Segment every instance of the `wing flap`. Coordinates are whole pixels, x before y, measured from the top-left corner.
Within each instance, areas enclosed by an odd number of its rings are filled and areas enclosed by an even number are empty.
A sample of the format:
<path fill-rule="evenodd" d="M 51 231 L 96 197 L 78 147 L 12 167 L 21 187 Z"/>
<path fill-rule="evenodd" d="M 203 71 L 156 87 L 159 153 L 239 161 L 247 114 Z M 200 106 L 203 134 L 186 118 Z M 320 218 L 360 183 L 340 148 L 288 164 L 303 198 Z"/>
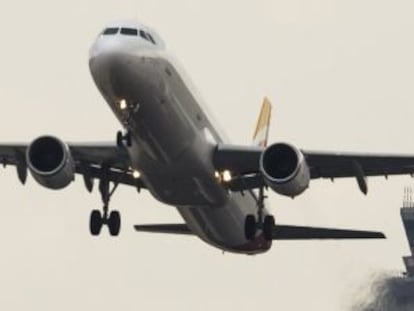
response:
<path fill-rule="evenodd" d="M 141 178 L 134 178 L 130 171 L 126 172 L 115 168 L 109 167 L 107 172 L 108 176 L 108 180 L 111 182 L 123 184 L 133 186 L 137 188 L 138 190 L 147 188 Z M 89 178 L 101 180 L 103 172 L 101 166 L 89 165 L 83 163 L 76 166 L 76 173 L 80 174 Z"/>
<path fill-rule="evenodd" d="M 70 149 L 72 154 L 76 161 L 80 162 L 100 165 L 105 164 L 115 168 L 123 170 L 127 169 L 130 165 L 130 161 L 128 153 L 125 148 L 120 148 L 114 143 L 85 143 L 81 144 L 77 143 L 68 143 Z"/>
<path fill-rule="evenodd" d="M 0 145 L 0 163 L 4 165 L 16 165 L 23 159 L 25 162 L 25 157 L 26 147 L 28 147 L 24 144 L 3 144 L 5 145 Z"/>
<path fill-rule="evenodd" d="M 264 181 L 261 175 L 259 174 L 250 174 L 252 175 L 248 175 L 236 177 L 232 178 L 232 180 L 228 182 L 226 182 L 227 188 L 234 192 L 238 192 L 247 190 L 252 189 L 257 189 L 264 186 Z"/>
<path fill-rule="evenodd" d="M 278 225 L 274 227 L 272 237 L 273 240 L 292 240 L 315 239 L 386 239 L 385 235 L 381 232 L 370 231 L 350 230 L 326 228 L 299 226 L 282 225 Z"/>

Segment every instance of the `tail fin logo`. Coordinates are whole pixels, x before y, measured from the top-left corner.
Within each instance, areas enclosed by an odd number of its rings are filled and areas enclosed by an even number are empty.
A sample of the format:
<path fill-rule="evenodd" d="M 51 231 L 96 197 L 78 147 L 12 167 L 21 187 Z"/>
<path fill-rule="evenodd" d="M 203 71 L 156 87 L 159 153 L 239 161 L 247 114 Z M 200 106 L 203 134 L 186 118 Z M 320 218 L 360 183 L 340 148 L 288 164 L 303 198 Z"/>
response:
<path fill-rule="evenodd" d="M 270 125 L 271 114 L 272 106 L 270 100 L 266 97 L 265 97 L 262 105 L 258 120 L 255 131 L 253 137 L 253 145 L 262 147 L 266 147 L 268 142 L 268 136 Z"/>

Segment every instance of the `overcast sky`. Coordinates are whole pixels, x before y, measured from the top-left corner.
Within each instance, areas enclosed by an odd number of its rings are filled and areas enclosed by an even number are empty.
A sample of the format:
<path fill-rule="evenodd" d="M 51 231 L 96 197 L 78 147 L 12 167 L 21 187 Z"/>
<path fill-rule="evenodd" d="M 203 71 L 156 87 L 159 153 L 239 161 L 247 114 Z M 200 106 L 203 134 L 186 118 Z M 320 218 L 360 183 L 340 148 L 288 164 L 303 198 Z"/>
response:
<path fill-rule="evenodd" d="M 275 106 L 270 136 L 272 141 L 289 141 L 302 148 L 327 150 L 414 153 L 413 133 L 414 95 L 413 1 L 330 1 L 326 0 L 252 1 L 108 1 L 59 1 L 37 0 L 4 2 L 0 14 L 0 104 L 0 141 L 29 141 L 42 134 L 54 134 L 68 141 L 90 141 L 113 140 L 120 126 L 93 84 L 88 67 L 88 49 L 107 22 L 122 19 L 138 19 L 156 29 L 183 65 L 230 138 L 236 143 L 249 143 L 263 96 L 267 95 Z M 383 230 L 389 238 L 385 241 L 279 242 L 267 254 L 254 257 L 226 254 L 193 238 L 134 233 L 133 224 L 181 221 L 174 208 L 162 205 L 144 193 L 139 196 L 134 189 L 123 187 L 114 196 L 112 206 L 120 210 L 124 219 L 120 238 L 110 238 L 105 229 L 99 238 L 91 238 L 88 228 L 90 210 L 102 206 L 98 193 L 88 194 L 80 178 L 63 192 L 43 189 L 30 178 L 26 187 L 20 186 L 14 168 L 8 168 L 1 173 L 0 280 L 0 310 L 7 310 L 182 310 L 251 310 L 259 307 L 286 310 L 348 310 L 373 273 L 403 270 L 401 255 L 409 253 L 398 215 L 404 186 L 413 184 L 409 177 L 374 178 L 369 180 L 369 194 L 366 198 L 358 190 L 356 180 L 314 181 L 304 195 L 293 200 L 271 194 L 269 201 L 278 223 Z"/>

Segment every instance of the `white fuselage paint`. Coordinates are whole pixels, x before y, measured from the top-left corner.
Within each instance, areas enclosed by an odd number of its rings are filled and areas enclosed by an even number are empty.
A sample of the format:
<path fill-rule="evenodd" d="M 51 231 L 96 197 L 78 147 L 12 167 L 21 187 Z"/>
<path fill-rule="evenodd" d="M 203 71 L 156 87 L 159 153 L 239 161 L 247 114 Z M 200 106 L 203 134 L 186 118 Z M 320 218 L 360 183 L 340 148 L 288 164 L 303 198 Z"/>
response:
<path fill-rule="evenodd" d="M 228 192 L 215 176 L 215 172 L 212 161 L 215 144 L 229 141 L 225 138 L 180 65 L 168 51 L 156 33 L 141 24 L 120 22 L 107 27 L 127 27 L 146 30 L 156 38 L 156 45 L 138 36 L 131 36 L 120 34 L 99 36 L 90 51 L 90 70 L 96 84 L 101 93 L 123 126 L 131 130 L 132 136 L 132 145 L 128 150 L 133 168 L 140 171 L 142 178 L 152 195 L 162 202 L 176 207 L 190 229 L 204 241 L 223 250 L 251 254 L 263 252 L 270 248 L 271 243 L 264 240 L 260 230 L 255 240 L 247 241 L 244 232 L 245 217 L 249 214 L 255 214 L 257 210 L 254 197 L 247 191 L 243 194 Z M 133 108 L 122 110 L 118 104 L 123 99 Z"/>

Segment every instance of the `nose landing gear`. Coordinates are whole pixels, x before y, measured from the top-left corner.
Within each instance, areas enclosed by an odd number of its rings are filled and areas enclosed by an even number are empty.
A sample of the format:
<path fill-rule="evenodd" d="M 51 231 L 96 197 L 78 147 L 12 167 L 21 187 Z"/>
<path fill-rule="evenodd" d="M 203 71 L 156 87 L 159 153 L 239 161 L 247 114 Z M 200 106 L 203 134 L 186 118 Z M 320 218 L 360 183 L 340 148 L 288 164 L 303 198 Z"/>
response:
<path fill-rule="evenodd" d="M 119 108 L 122 112 L 122 122 L 124 126 L 127 130 L 125 134 L 121 131 L 118 131 L 116 137 L 117 146 L 120 147 L 125 147 L 123 146 L 131 147 L 132 145 L 131 129 L 133 128 L 133 121 L 134 115 L 136 115 L 140 108 L 139 102 L 130 100 L 124 98 L 118 102 Z"/>

